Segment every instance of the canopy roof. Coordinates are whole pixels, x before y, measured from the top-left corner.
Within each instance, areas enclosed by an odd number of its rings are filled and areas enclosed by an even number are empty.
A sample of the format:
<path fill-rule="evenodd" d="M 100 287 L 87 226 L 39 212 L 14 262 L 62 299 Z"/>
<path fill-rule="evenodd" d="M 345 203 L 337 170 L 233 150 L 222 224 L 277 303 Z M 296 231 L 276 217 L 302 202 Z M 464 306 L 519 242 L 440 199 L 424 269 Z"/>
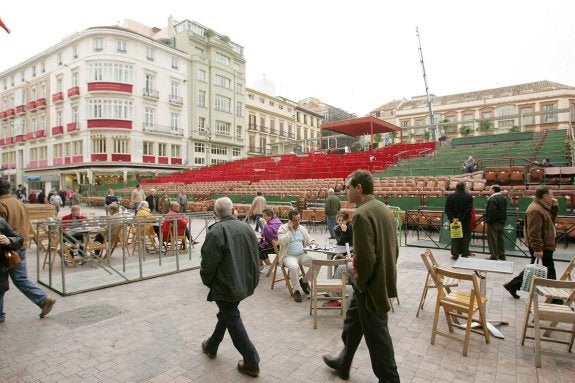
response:
<path fill-rule="evenodd" d="M 401 134 L 402 128 L 382 120 L 370 116 L 366 117 L 321 124 L 321 129 L 324 129 L 341 133 L 350 136 L 372 135 L 379 133 L 385 133 L 397 131 Z"/>

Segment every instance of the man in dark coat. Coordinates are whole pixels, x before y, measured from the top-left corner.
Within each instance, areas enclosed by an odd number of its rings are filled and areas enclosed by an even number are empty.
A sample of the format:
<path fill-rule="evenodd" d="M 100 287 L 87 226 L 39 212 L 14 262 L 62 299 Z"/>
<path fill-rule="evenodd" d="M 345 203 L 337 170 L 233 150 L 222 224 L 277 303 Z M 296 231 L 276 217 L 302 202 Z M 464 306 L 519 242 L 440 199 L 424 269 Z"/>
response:
<path fill-rule="evenodd" d="M 446 199 L 445 211 L 450 223 L 461 222 L 463 233 L 463 238 L 451 238 L 451 252 L 453 260 L 457 260 L 460 254 L 463 257 L 469 257 L 469 245 L 471 238 L 471 212 L 473 208 L 473 197 L 465 190 L 466 186 L 465 182 L 459 182 L 456 186 L 456 191 L 448 196 Z"/>
<path fill-rule="evenodd" d="M 504 228 L 507 217 L 507 198 L 501 194 L 501 189 L 499 185 L 495 184 L 489 189 L 492 193 L 487 201 L 485 215 L 485 221 L 487 224 L 487 237 L 491 260 L 505 260 Z"/>
<path fill-rule="evenodd" d="M 250 340 L 241 319 L 240 312 L 238 308 L 240 301 L 252 295 L 259 281 L 259 255 L 258 240 L 250 226 L 234 217 L 232 201 L 226 196 L 215 200 L 214 211 L 219 221 L 210 226 L 201 250 L 201 259 L 200 275 L 204 284 L 210 289 L 207 300 L 216 302 L 219 310 L 217 316 L 218 320 L 215 328 L 211 336 L 202 342 L 202 350 L 212 359 L 216 357 L 218 348 L 227 329 L 235 347 L 244 358 L 238 362 L 237 368 L 240 372 L 256 378 L 260 374 L 259 365 L 260 359 L 257 350 Z"/>

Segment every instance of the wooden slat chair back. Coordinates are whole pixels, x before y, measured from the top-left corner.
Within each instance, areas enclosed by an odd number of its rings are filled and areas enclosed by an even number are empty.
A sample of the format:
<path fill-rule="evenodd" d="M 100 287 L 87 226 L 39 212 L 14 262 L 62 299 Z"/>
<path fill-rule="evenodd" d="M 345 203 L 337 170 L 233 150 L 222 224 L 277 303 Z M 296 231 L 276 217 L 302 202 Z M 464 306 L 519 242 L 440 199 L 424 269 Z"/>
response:
<path fill-rule="evenodd" d="M 475 274 L 460 272 L 449 270 L 439 267 L 435 267 L 435 271 L 438 283 L 437 292 L 437 302 L 435 310 L 433 327 L 431 341 L 431 345 L 435 344 L 436 335 L 441 335 L 446 337 L 463 343 L 463 356 L 467 356 L 471 331 L 484 336 L 486 343 L 490 343 L 490 335 L 487 329 L 485 307 L 488 298 L 480 296 L 480 291 L 478 278 Z M 461 282 L 466 281 L 466 285 L 471 285 L 470 290 L 465 291 L 461 290 L 447 293 L 443 284 L 446 278 L 457 279 Z M 441 308 L 444 311 L 449 332 L 440 331 L 439 326 L 439 317 Z M 464 329 L 465 333 L 463 338 L 454 335 L 454 327 L 460 327 Z M 478 322 L 482 326 L 479 328 L 472 328 L 472 322 Z M 466 321 L 460 325 L 457 322 L 458 318 Z M 474 314 L 479 313 L 478 317 Z"/>
<path fill-rule="evenodd" d="M 177 234 L 174 233 L 174 222 L 170 222 L 168 228 L 168 230 L 166 238 L 164 238 L 165 242 L 165 248 L 166 254 L 168 251 L 168 246 L 172 247 L 172 251 L 176 249 L 183 251 L 185 251 L 187 247 L 187 238 L 185 232 L 185 226 L 181 225 L 177 225 Z"/>
<path fill-rule="evenodd" d="M 437 288 L 439 284 L 437 277 L 435 273 L 435 267 L 439 266 L 437 262 L 430 249 L 426 249 L 426 251 L 420 255 L 425 266 L 428 271 L 425 282 L 417 312 L 415 317 L 418 317 L 421 310 L 423 309 L 426 297 L 429 289 Z M 457 287 L 459 282 L 458 279 L 444 278 L 442 284 L 447 294 L 451 292 L 451 287 Z"/>
<path fill-rule="evenodd" d="M 340 307 L 335 307 L 340 310 L 342 318 L 345 318 L 346 306 L 346 296 L 347 274 L 347 270 L 341 273 L 341 279 L 336 279 L 332 278 L 328 279 L 319 277 L 322 266 L 331 266 L 335 268 L 341 265 L 347 266 L 347 259 L 325 260 L 320 260 L 314 259 L 312 262 L 312 280 L 310 304 L 310 315 L 313 315 L 314 329 L 317 329 L 317 325 L 318 309 L 334 309 L 334 307 L 323 307 L 318 304 L 323 300 L 331 301 L 332 300 L 336 300 L 341 303 Z M 338 293 L 340 296 L 325 296 L 324 293 Z"/>
<path fill-rule="evenodd" d="M 541 354 L 546 354 L 554 356 L 575 359 L 575 355 L 571 353 L 573 346 L 575 335 L 575 313 L 567 302 L 573 302 L 575 298 L 575 281 L 543 279 L 544 278 L 534 278 L 531 286 L 528 305 L 527 305 L 522 337 L 521 345 L 524 345 L 525 339 L 534 339 L 535 364 L 537 368 L 541 368 Z M 539 302 L 540 291 L 544 288 L 553 288 L 571 291 L 569 296 L 563 305 L 543 302 Z M 568 345 L 567 353 L 562 353 L 558 351 L 550 349 L 541 349 L 541 343 L 542 341 Z M 567 339 L 555 337 L 552 338 L 546 335 L 549 332 L 555 332 L 565 334 Z M 528 327 L 532 329 L 532 335 L 527 334 Z M 546 332 L 545 334 L 541 334 L 542 330 Z M 548 322 L 548 324 L 542 322 Z"/>
<path fill-rule="evenodd" d="M 290 296 L 293 295 L 293 286 L 291 286 L 291 282 L 289 276 L 289 270 L 283 265 L 283 261 L 280 265 L 279 258 L 279 241 L 275 240 L 272 243 L 274 249 L 275 257 L 273 261 L 271 266 L 270 271 L 272 275 L 271 289 L 273 290 L 276 283 L 281 281 L 285 281 Z M 304 270 L 302 265 L 300 265 L 300 270 L 302 274 L 304 274 Z M 278 268 L 281 270 L 281 276 L 279 276 L 277 272 Z"/>
<path fill-rule="evenodd" d="M 155 231 L 153 235 L 152 235 L 149 228 L 153 221 L 153 219 L 149 219 L 147 218 L 138 218 L 133 222 L 131 231 L 132 235 L 132 254 L 135 254 L 136 251 L 140 251 L 140 247 L 146 251 L 154 252 L 157 251 L 157 247 L 155 239 Z M 173 235 L 173 228 L 170 223 L 168 234 L 168 239 L 171 239 L 170 235 Z"/>
<path fill-rule="evenodd" d="M 124 225 L 117 225 L 113 228 L 111 244 L 110 255 L 112 255 L 118 246 L 125 252 L 131 257 L 129 246 L 129 240 L 131 225 L 127 227 Z"/>

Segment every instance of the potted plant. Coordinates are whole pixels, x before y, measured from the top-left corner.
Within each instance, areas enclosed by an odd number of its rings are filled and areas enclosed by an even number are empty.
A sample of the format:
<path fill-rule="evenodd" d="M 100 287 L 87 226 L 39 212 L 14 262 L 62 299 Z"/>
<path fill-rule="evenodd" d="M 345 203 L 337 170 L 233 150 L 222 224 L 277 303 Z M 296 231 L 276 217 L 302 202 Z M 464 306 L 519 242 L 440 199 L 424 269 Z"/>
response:
<path fill-rule="evenodd" d="M 460 134 L 465 137 L 469 135 L 471 132 L 471 128 L 467 125 L 463 125 L 459 130 Z"/>
<path fill-rule="evenodd" d="M 425 129 L 423 135 L 425 143 L 426 142 L 428 142 L 430 138 L 431 134 L 432 133 L 428 130 L 430 129 Z"/>
<path fill-rule="evenodd" d="M 484 133 L 486 135 L 488 134 L 490 129 L 491 129 L 491 123 L 489 120 L 485 120 L 485 119 L 480 121 L 479 126 L 480 131 Z"/>
<path fill-rule="evenodd" d="M 516 125 L 514 125 L 510 128 L 509 132 L 512 133 L 516 133 L 521 131 L 521 130 L 520 126 Z"/>

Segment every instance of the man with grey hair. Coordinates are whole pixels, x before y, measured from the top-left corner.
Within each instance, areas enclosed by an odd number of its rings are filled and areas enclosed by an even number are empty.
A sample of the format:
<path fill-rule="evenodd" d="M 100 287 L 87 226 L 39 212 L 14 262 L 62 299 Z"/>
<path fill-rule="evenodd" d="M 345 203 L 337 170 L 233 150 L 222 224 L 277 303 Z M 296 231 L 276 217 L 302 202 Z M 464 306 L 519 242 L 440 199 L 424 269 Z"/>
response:
<path fill-rule="evenodd" d="M 330 239 L 335 239 L 335 234 L 334 229 L 336 225 L 336 217 L 341 207 L 340 201 L 338 197 L 334 193 L 334 189 L 330 188 L 328 191 L 328 196 L 326 199 L 325 206 L 326 222 L 328 230 L 330 235 Z"/>
<path fill-rule="evenodd" d="M 233 204 L 229 197 L 223 197 L 216 200 L 214 207 L 214 212 L 219 220 L 209 227 L 201 251 L 200 275 L 203 283 L 210 289 L 207 300 L 216 302 L 219 310 L 217 317 L 217 324 L 211 336 L 203 341 L 201 346 L 203 351 L 211 359 L 216 358 L 218 348 L 223 339 L 226 328 L 234 345 L 244 358 L 238 362 L 237 369 L 242 373 L 254 377 L 259 376 L 259 355 L 255 347 L 250 340 L 242 321 L 238 307 L 240 301 L 252 295 L 259 281 L 259 251 L 257 238 L 250 226 L 233 216 Z"/>

